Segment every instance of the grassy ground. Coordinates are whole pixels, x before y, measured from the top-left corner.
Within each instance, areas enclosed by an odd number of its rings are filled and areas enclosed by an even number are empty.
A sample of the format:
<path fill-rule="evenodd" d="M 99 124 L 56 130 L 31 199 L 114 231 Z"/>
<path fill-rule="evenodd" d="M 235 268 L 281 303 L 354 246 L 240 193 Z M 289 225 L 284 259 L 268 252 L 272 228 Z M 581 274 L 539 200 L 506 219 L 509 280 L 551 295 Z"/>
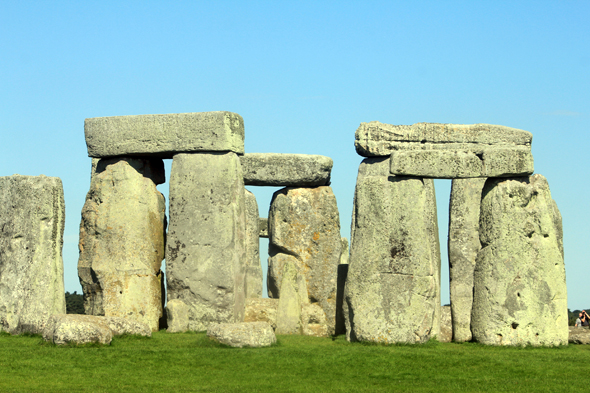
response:
<path fill-rule="evenodd" d="M 393 346 L 350 344 L 342 336 L 334 340 L 299 336 L 279 336 L 277 345 L 270 348 L 229 348 L 213 343 L 202 333 L 169 334 L 160 331 L 151 338 L 123 337 L 115 338 L 110 346 L 73 346 L 59 347 L 45 343 L 37 336 L 11 336 L 0 333 L 0 392 L 7 392 L 151 392 L 156 391 L 179 392 L 192 391 L 215 392 L 275 391 L 286 392 L 356 392 L 360 391 L 441 392 L 471 391 L 476 392 L 555 392 L 585 390 L 590 366 L 590 346 L 573 345 L 557 348 L 507 348 L 487 347 L 471 343 L 459 344 L 431 342 L 423 345 Z"/>

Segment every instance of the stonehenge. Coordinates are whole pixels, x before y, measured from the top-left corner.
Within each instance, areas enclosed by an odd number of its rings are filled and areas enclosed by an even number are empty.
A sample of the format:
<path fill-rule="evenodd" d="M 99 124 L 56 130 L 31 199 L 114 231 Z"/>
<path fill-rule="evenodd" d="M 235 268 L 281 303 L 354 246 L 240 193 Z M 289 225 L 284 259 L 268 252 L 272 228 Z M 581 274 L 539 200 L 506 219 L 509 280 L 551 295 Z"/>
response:
<path fill-rule="evenodd" d="M 526 131 L 486 124 L 464 125 L 421 123 L 408 126 L 397 126 L 375 122 L 361 123 L 355 134 L 355 146 L 358 154 L 367 158 L 361 163 L 356 186 L 351 237 L 351 250 L 344 305 L 348 339 L 352 341 L 399 342 L 421 342 L 440 333 L 440 302 L 425 302 L 431 294 L 426 285 L 399 284 L 428 279 L 428 268 L 441 271 L 424 257 L 420 263 L 411 263 L 420 256 L 410 235 L 431 219 L 428 211 L 415 208 L 428 205 L 418 194 L 409 194 L 400 201 L 396 199 L 404 182 L 426 183 L 431 178 L 452 178 L 453 182 L 450 205 L 449 232 L 450 297 L 453 340 L 458 342 L 471 340 L 490 345 L 561 345 L 567 342 L 567 312 L 561 217 L 556 204 L 551 197 L 546 179 L 539 175 L 532 175 L 534 169 L 531 151 L 532 134 Z M 427 236 L 425 231 L 422 235 L 421 249 L 437 248 L 438 239 Z M 414 294 L 425 300 L 418 308 L 412 301 Z M 411 218 L 411 223 L 394 226 Z M 404 330 L 403 323 L 408 323 L 408 329 Z M 433 290 L 440 292 L 440 285 Z"/>
<path fill-rule="evenodd" d="M 167 332 L 204 331 L 222 343 L 234 346 L 266 346 L 275 342 L 275 334 L 296 334 L 323 337 L 345 333 L 349 341 L 420 344 L 432 339 L 458 342 L 473 341 L 488 345 L 568 345 L 566 284 L 561 216 L 544 177 L 534 173 L 531 132 L 489 124 L 466 125 L 426 123 L 391 125 L 375 121 L 360 124 L 355 134 L 355 150 L 361 157 L 354 195 L 350 241 L 341 236 L 340 215 L 331 183 L 332 158 L 319 155 L 244 152 L 245 122 L 238 113 L 214 112 L 86 118 L 84 130 L 91 167 L 90 187 L 81 213 L 78 274 L 84 295 L 85 316 L 65 316 L 62 249 L 65 214 L 63 190 L 60 178 L 21 176 L 0 177 L 0 331 L 41 333 L 54 343 L 94 341 L 108 343 L 117 332 L 140 331 L 144 336 L 167 327 Z M 441 307 L 441 258 L 434 180 L 453 179 L 449 205 L 448 250 L 451 305 Z M 278 187 L 269 206 L 261 207 L 249 187 Z M 263 275 L 259 238 L 269 238 L 267 293 L 263 293 Z M 164 159 L 172 159 L 168 203 L 155 186 L 166 183 Z M 71 336 L 76 329 L 84 334 Z"/>

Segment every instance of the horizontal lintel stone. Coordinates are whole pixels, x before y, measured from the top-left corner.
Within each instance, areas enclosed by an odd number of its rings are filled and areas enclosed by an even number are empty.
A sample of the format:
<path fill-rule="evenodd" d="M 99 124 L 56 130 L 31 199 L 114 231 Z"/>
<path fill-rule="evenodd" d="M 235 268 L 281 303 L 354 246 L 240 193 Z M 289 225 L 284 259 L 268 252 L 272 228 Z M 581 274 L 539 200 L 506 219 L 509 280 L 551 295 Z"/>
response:
<path fill-rule="evenodd" d="M 330 181 L 330 176 L 333 163 L 332 159 L 328 157 L 319 155 L 293 154 L 265 153 L 248 153 L 240 157 L 244 178 L 245 185 L 285 187 L 312 187 L 329 185 Z"/>
<path fill-rule="evenodd" d="M 85 135 L 89 156 L 99 158 L 126 155 L 148 157 L 171 158 L 178 153 L 204 152 L 223 151 L 244 154 L 244 124 L 241 116 L 232 112 L 222 111 L 212 112 L 169 114 L 158 114 L 90 118 L 85 120 Z"/>
<path fill-rule="evenodd" d="M 491 147 L 482 149 L 462 150 L 433 149 L 429 150 L 403 150 L 395 151 L 391 154 L 390 165 L 390 172 L 395 175 L 415 176 L 433 178 L 469 178 L 492 177 L 520 176 L 533 174 L 534 168 L 534 162 L 530 148 L 522 146 L 509 148 Z"/>
<path fill-rule="evenodd" d="M 480 124 L 463 125 L 459 124 L 419 123 L 411 125 L 392 125 L 373 121 L 368 123 L 361 123 L 355 134 L 355 147 L 359 155 L 366 157 L 390 155 L 393 150 L 399 149 L 399 143 L 445 144 L 454 143 L 493 145 L 521 145 L 530 147 L 532 140 L 532 134 L 526 131 L 498 125 Z"/>

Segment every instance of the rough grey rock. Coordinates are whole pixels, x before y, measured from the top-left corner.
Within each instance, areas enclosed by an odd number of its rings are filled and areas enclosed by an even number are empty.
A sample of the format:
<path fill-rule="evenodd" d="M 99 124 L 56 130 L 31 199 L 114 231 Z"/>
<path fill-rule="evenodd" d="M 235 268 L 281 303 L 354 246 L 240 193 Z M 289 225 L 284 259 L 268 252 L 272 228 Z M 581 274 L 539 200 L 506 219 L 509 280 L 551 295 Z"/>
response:
<path fill-rule="evenodd" d="M 262 297 L 263 279 L 263 275 L 259 252 L 259 213 L 256 198 L 250 191 L 246 190 L 245 195 L 246 223 L 246 253 L 247 263 L 245 277 L 246 298 Z"/>
<path fill-rule="evenodd" d="M 160 158 L 172 158 L 173 154 L 195 152 L 230 151 L 237 153 L 244 153 L 244 124 L 241 115 L 224 111 L 210 112 L 171 114 L 159 114 L 90 118 L 85 120 L 85 136 L 89 156 L 98 158 L 133 155 L 142 157 L 153 156 Z"/>
<path fill-rule="evenodd" d="M 156 184 L 164 181 L 163 162 L 157 158 L 153 160 L 120 157 L 100 160 L 91 179 L 91 187 L 82 211 L 80 230 L 78 273 L 84 293 L 85 314 L 123 317 L 147 323 L 153 331 L 158 331 L 160 319 L 163 315 L 162 273 L 160 269 L 164 254 L 166 220 L 164 196 L 156 189 Z"/>
<path fill-rule="evenodd" d="M 295 261 L 288 261 L 283 264 L 282 275 L 281 290 L 277 310 L 277 321 L 276 334 L 301 334 L 303 330 L 302 321 L 302 306 L 309 303 L 307 284 L 303 275 L 299 272 Z"/>
<path fill-rule="evenodd" d="M 473 300 L 473 280 L 476 258 L 481 247 L 479 239 L 479 223 L 481 194 L 486 178 L 475 178 L 473 179 L 453 179 L 450 198 L 449 219 L 448 253 L 450 280 L 450 291 L 451 309 L 453 317 L 453 341 L 458 342 L 471 341 L 471 311 Z"/>
<path fill-rule="evenodd" d="M 139 335 L 148 337 L 152 337 L 152 330 L 150 326 L 146 323 L 131 319 L 127 318 L 107 316 L 108 317 L 103 317 L 105 322 L 112 332 L 114 337 L 115 336 L 127 334 L 130 335 Z"/>
<path fill-rule="evenodd" d="M 438 342 L 451 342 L 453 337 L 452 323 L 451 306 L 442 306 L 441 309 L 441 314 L 440 333 L 438 337 Z"/>
<path fill-rule="evenodd" d="M 43 339 L 59 345 L 70 343 L 81 344 L 96 342 L 107 345 L 112 341 L 113 333 L 104 317 L 76 314 L 57 314 L 50 317 L 43 331 Z"/>
<path fill-rule="evenodd" d="M 328 157 L 319 155 L 293 154 L 261 153 L 247 153 L 240 157 L 244 176 L 244 181 L 246 185 L 264 186 L 293 187 L 311 187 L 329 185 L 330 181 L 330 176 L 333 163 L 332 159 Z"/>
<path fill-rule="evenodd" d="M 348 271 L 349 257 L 349 246 L 348 239 L 344 237 L 341 238 L 342 244 L 342 249 L 340 259 L 340 263 L 338 266 L 337 278 L 336 317 L 335 335 L 345 334 L 346 332 L 345 320 L 343 307 L 344 301 L 344 290 Z"/>
<path fill-rule="evenodd" d="M 189 331 L 189 319 L 188 314 L 189 308 L 185 303 L 178 299 L 174 299 L 167 302 L 166 306 L 167 324 L 167 332 L 171 333 L 184 332 Z"/>
<path fill-rule="evenodd" d="M 568 344 L 568 320 L 565 270 L 560 238 L 561 234 L 556 215 L 557 209 L 551 195 L 547 181 L 543 176 L 537 174 L 532 176 L 507 179 L 488 179 L 482 193 L 479 233 L 482 249 L 478 252 L 474 276 L 474 296 L 471 323 L 473 338 L 478 342 L 491 345 L 539 345 L 550 346 Z"/>
<path fill-rule="evenodd" d="M 569 337 L 568 342 L 574 344 L 586 344 L 584 345 L 590 344 L 590 329 L 583 327 L 579 327 L 569 326 Z"/>
<path fill-rule="evenodd" d="M 319 337 L 328 337 L 329 333 L 325 313 L 318 303 L 304 303 L 301 308 L 301 321 L 302 333 L 303 335 Z"/>
<path fill-rule="evenodd" d="M 207 332 L 207 336 L 223 344 L 233 347 L 266 347 L 276 343 L 276 336 L 271 326 L 265 322 L 243 322 L 239 323 L 222 323 L 209 325 Z"/>
<path fill-rule="evenodd" d="M 244 322 L 266 322 L 271 325 L 273 329 L 276 329 L 277 312 L 279 299 L 261 298 L 248 298 L 245 303 L 245 309 Z"/>
<path fill-rule="evenodd" d="M 330 334 L 334 334 L 335 328 L 337 273 L 342 244 L 340 234 L 339 214 L 335 197 L 330 187 L 324 186 L 315 188 L 285 188 L 274 193 L 269 213 L 269 268 L 267 277 L 269 297 L 280 298 L 284 261 L 292 261 L 300 272 L 307 279 L 308 297 L 311 303 L 318 302 L 326 314 Z"/>
<path fill-rule="evenodd" d="M 242 321 L 244 316 L 245 286 L 244 288 L 246 255 L 245 246 L 246 229 L 245 196 L 242 172 L 238 157 L 235 153 L 195 153 L 175 155 L 172 165 L 169 196 L 170 200 L 169 212 L 170 216 L 166 253 L 168 300 L 181 299 L 189 308 L 189 329 L 193 331 L 204 331 L 210 323 Z"/>
<path fill-rule="evenodd" d="M 267 238 L 269 237 L 268 230 L 268 219 L 263 217 L 260 217 L 259 220 L 259 237 L 262 238 Z"/>
<path fill-rule="evenodd" d="M 401 145 L 405 145 L 409 142 L 424 144 L 435 144 L 442 145 L 453 144 L 510 145 L 510 146 L 519 145 L 530 147 L 532 136 L 530 132 L 498 125 L 480 124 L 464 125 L 454 124 L 418 123 L 411 125 L 394 125 L 386 124 L 376 121 L 361 124 L 355 134 L 355 146 L 358 154 L 365 157 L 378 156 L 388 156 Z M 451 149 L 457 149 L 457 145 Z"/>
<path fill-rule="evenodd" d="M 48 318 L 54 313 L 66 313 L 64 289 L 62 249 L 65 217 L 65 209 L 62 182 L 58 177 L 12 175 L 14 176 L 0 177 L 0 329 L 15 334 L 26 332 L 37 334 L 42 332 Z"/>
<path fill-rule="evenodd" d="M 391 155 L 390 168 L 391 174 L 437 178 L 462 178 L 519 176 L 532 174 L 534 170 L 534 163 L 532 154 L 529 146 L 515 146 L 508 148 L 487 147 L 473 148 L 466 150 L 434 149 L 430 150 L 404 150 L 394 151 Z"/>
<path fill-rule="evenodd" d="M 365 159 L 359 167 L 353 209 L 351 251 L 345 290 L 344 307 L 348 340 L 390 343 L 402 342 L 411 343 L 427 341 L 431 337 L 440 333 L 440 258 L 434 189 L 433 181 L 429 179 L 390 176 L 387 157 Z"/>

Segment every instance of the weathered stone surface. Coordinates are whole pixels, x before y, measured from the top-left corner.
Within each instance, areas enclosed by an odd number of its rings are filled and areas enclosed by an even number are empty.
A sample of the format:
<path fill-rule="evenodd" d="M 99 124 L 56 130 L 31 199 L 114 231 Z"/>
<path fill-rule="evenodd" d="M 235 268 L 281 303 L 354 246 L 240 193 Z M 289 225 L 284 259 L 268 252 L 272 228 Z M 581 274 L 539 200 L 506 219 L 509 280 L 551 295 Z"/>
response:
<path fill-rule="evenodd" d="M 285 187 L 311 187 L 329 185 L 330 181 L 330 176 L 333 163 L 332 159 L 328 157 L 319 155 L 293 154 L 263 153 L 247 153 L 240 157 L 244 176 L 244 183 L 247 185 L 266 186 Z"/>
<path fill-rule="evenodd" d="M 267 238 L 269 237 L 268 230 L 268 219 L 263 217 L 260 217 L 259 220 L 259 237 L 262 238 Z"/>
<path fill-rule="evenodd" d="M 246 261 L 247 261 L 245 277 L 246 298 L 262 297 L 263 279 L 263 275 L 259 252 L 259 213 L 256 198 L 250 191 L 246 190 L 245 195 L 246 223 Z"/>
<path fill-rule="evenodd" d="M 344 313 L 346 318 L 347 338 L 351 341 L 369 341 L 387 343 L 404 342 L 411 343 L 427 341 L 431 337 L 440 333 L 440 259 L 436 213 L 436 205 L 433 181 L 428 179 L 391 176 L 389 172 L 388 157 L 364 159 L 359 168 L 353 210 L 350 260 L 345 290 Z"/>
<path fill-rule="evenodd" d="M 112 341 L 113 333 L 104 317 L 76 314 L 57 314 L 50 317 L 43 331 L 43 338 L 47 341 L 60 345 L 69 343 L 82 344 L 96 342 L 107 345 Z"/>
<path fill-rule="evenodd" d="M 245 289 L 244 285 L 246 256 L 245 245 L 246 230 L 245 197 L 242 172 L 238 157 L 235 153 L 197 153 L 176 155 L 173 160 L 170 183 L 170 222 L 167 239 L 166 260 L 168 300 L 181 299 L 189 308 L 189 329 L 193 331 L 204 331 L 210 323 L 242 321 L 244 316 Z"/>
<path fill-rule="evenodd" d="M 277 310 L 277 321 L 276 334 L 301 334 L 303 330 L 301 313 L 303 304 L 309 304 L 307 284 L 304 276 L 299 272 L 295 261 L 286 261 L 283 266 L 282 273 L 281 290 Z"/>
<path fill-rule="evenodd" d="M 97 164 L 82 212 L 79 249 L 78 273 L 84 293 L 85 314 L 123 317 L 146 323 L 156 332 L 163 313 L 162 273 L 160 269 L 164 254 L 166 218 L 164 197 L 156 188 L 156 183 L 164 181 L 162 160 L 149 160 L 122 157 L 102 160 Z"/>
<path fill-rule="evenodd" d="M 273 329 L 276 329 L 277 312 L 279 299 L 261 298 L 248 298 L 245 303 L 245 309 L 244 322 L 266 322 L 271 325 Z"/>
<path fill-rule="evenodd" d="M 114 336 L 126 334 L 131 335 L 139 335 L 149 337 L 152 335 L 152 330 L 150 326 L 146 323 L 131 319 L 127 318 L 107 316 L 108 317 L 103 317 L 105 322 L 112 332 Z"/>
<path fill-rule="evenodd" d="M 172 158 L 174 154 L 181 153 L 198 152 L 227 151 L 238 153 L 244 153 L 244 124 L 241 116 L 232 112 L 219 111 L 212 112 L 126 116 L 91 118 L 85 120 L 85 136 L 89 156 L 101 158 L 116 156 L 154 156 L 160 158 Z"/>
<path fill-rule="evenodd" d="M 438 342 L 451 342 L 453 337 L 452 323 L 451 306 L 442 306 L 441 309 L 441 314 L 440 333 L 438 337 Z"/>
<path fill-rule="evenodd" d="M 342 246 L 340 231 L 339 215 L 335 197 L 330 187 L 323 186 L 315 188 L 287 188 L 277 191 L 273 196 L 269 213 L 269 258 L 268 283 L 269 297 L 278 298 L 282 297 L 280 284 L 282 279 L 284 261 L 290 260 L 307 279 L 308 297 L 311 303 L 318 302 L 325 312 L 330 334 L 334 334 L 335 325 L 337 272 Z"/>
<path fill-rule="evenodd" d="M 395 151 L 391 154 L 390 167 L 391 174 L 403 175 L 438 178 L 462 178 L 519 176 L 532 174 L 534 170 L 534 162 L 530 147 L 521 146 L 507 148 L 491 148 L 487 147 L 464 150 L 435 149 L 429 150 L 403 150 Z"/>
<path fill-rule="evenodd" d="M 569 326 L 569 343 L 576 344 L 586 344 L 584 345 L 590 344 L 590 331 L 588 328 L 580 327 Z"/>
<path fill-rule="evenodd" d="M 302 304 L 301 311 L 301 318 L 302 334 L 305 335 L 319 337 L 328 337 L 329 333 L 325 313 L 318 303 L 308 303 L 306 304 Z"/>
<path fill-rule="evenodd" d="M 358 154 L 365 157 L 380 156 L 388 156 L 395 150 L 400 149 L 400 145 L 406 145 L 410 142 L 425 144 L 447 145 L 452 144 L 511 145 L 520 145 L 530 147 L 533 135 L 529 132 L 499 125 L 479 124 L 466 125 L 454 124 L 420 123 L 409 125 L 394 125 L 386 124 L 376 121 L 367 123 L 361 123 L 355 134 L 355 146 Z M 451 148 L 456 149 L 460 146 L 455 146 Z"/>
<path fill-rule="evenodd" d="M 452 183 L 449 214 L 448 258 L 449 262 L 451 310 L 453 317 L 453 341 L 458 342 L 470 341 L 472 337 L 470 325 L 471 321 L 471 311 L 473 300 L 473 279 L 476 257 L 481 247 L 479 239 L 479 223 L 481 194 L 486 178 L 475 178 L 473 179 L 454 179 Z"/>
<path fill-rule="evenodd" d="M 62 182 L 58 177 L 12 175 L 14 176 L 0 177 L 0 329 L 14 334 L 28 332 L 37 334 L 42 332 L 48 318 L 54 313 L 66 313 L 64 289 L 62 249 L 65 217 L 65 209 Z"/>
<path fill-rule="evenodd" d="M 233 347 L 266 347 L 276 343 L 276 336 L 271 326 L 265 322 L 243 322 L 239 323 L 222 323 L 209 325 L 207 332 L 207 336 L 223 344 Z"/>
<path fill-rule="evenodd" d="M 473 338 L 480 343 L 495 345 L 543 345 L 548 346 L 568 344 L 568 319 L 564 261 L 560 246 L 561 242 L 556 215 L 556 207 L 551 195 L 547 181 L 543 176 L 537 174 L 530 177 L 503 179 L 490 179 L 485 183 L 481 205 L 479 233 L 482 249 L 478 252 L 474 276 L 474 296 L 471 323 Z"/>
<path fill-rule="evenodd" d="M 340 264 L 338 265 L 337 280 L 337 290 L 336 313 L 336 320 L 335 335 L 345 334 L 346 332 L 345 319 L 343 307 L 344 301 L 344 290 L 348 271 L 349 255 L 349 246 L 348 239 L 344 237 L 341 238 L 342 244 L 342 248 L 340 260 Z"/>
<path fill-rule="evenodd" d="M 167 302 L 166 306 L 167 324 L 167 332 L 171 333 L 184 332 L 189 330 L 189 315 L 188 317 L 189 310 L 188 306 L 182 301 L 178 299 L 174 299 Z"/>

